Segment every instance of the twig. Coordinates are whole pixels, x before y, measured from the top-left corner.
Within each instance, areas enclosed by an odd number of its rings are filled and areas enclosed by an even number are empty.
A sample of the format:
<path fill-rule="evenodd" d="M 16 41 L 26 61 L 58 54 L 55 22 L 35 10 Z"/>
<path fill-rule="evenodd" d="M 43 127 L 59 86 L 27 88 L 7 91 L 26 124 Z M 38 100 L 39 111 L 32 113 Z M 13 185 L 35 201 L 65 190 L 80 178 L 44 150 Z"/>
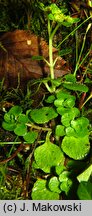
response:
<path fill-rule="evenodd" d="M 0 161 L 0 165 L 8 162 L 14 158 L 15 158 L 18 153 L 24 148 L 24 146 L 21 142 L 21 144 L 17 150 L 16 150 L 12 156 L 2 161 Z"/>

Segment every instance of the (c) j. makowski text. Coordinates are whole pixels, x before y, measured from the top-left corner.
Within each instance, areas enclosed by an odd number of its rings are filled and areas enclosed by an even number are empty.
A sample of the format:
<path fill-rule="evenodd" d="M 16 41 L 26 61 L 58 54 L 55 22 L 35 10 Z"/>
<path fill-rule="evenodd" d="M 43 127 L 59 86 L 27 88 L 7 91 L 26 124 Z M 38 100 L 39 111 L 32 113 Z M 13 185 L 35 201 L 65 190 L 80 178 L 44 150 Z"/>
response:
<path fill-rule="evenodd" d="M 79 212 L 83 210 L 82 209 L 81 203 L 77 204 L 75 202 L 71 204 L 63 204 L 59 205 L 61 204 L 56 204 L 54 205 L 49 203 L 49 202 L 45 204 L 42 204 L 40 201 L 39 203 L 35 204 L 37 203 L 32 203 L 32 211 L 40 212 L 43 211 L 48 211 L 46 212 L 50 211 L 48 212 L 53 211 L 74 211 L 75 213 L 75 211 Z M 26 211 L 26 205 L 27 204 L 23 203 L 20 209 L 20 211 Z"/>

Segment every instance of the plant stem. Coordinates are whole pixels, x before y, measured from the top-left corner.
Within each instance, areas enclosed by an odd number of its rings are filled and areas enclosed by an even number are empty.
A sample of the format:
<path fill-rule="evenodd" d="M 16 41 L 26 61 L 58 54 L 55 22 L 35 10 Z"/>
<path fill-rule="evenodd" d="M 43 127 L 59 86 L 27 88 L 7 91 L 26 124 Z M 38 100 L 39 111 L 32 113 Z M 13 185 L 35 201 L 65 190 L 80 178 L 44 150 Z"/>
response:
<path fill-rule="evenodd" d="M 85 20 L 79 25 L 71 32 L 69 32 L 71 33 L 67 35 L 61 42 L 57 47 L 57 50 L 61 45 L 62 44 L 70 37 L 70 36 L 74 34 L 77 29 L 78 29 L 85 23 L 90 19 L 92 18 L 92 16 L 89 17 Z"/>
<path fill-rule="evenodd" d="M 19 142 L 14 142 L 13 140 L 12 142 L 8 142 L 6 141 L 6 142 L 0 142 L 0 145 L 18 145 L 18 144 L 21 144 L 22 142 L 20 141 Z M 26 144 L 30 144 L 30 143 L 27 142 L 23 142 L 23 144 L 27 145 Z M 38 141 L 38 143 L 40 143 L 40 144 L 43 143 L 44 141 Z M 32 143 L 31 144 L 32 144 Z"/>
<path fill-rule="evenodd" d="M 60 26 L 62 24 L 58 23 L 54 29 L 51 34 L 52 38 L 52 40 L 56 32 Z"/>
<path fill-rule="evenodd" d="M 91 46 L 88 52 L 87 52 L 83 59 L 80 63 L 78 67 L 79 70 L 80 67 L 83 63 L 89 54 L 92 48 Z"/>
<path fill-rule="evenodd" d="M 82 103 L 81 110 L 85 104 L 92 98 L 92 91 L 90 95 L 86 100 L 83 104 Z"/>
<path fill-rule="evenodd" d="M 78 37 L 78 32 L 77 29 L 75 33 L 76 45 L 76 64 L 78 60 L 78 53 L 79 44 L 78 40 L 79 42 Z M 77 23 L 75 25 L 77 28 Z"/>
<path fill-rule="evenodd" d="M 49 41 L 49 63 L 50 71 L 51 79 L 54 79 L 54 68 L 53 55 L 53 38 L 60 25 L 61 24 L 57 24 L 53 31 L 52 32 L 52 27 L 50 23 L 50 20 L 48 20 L 48 27 Z M 53 26 L 53 23 L 52 24 Z"/>
<path fill-rule="evenodd" d="M 48 27 L 49 41 L 49 63 L 50 71 L 51 79 L 54 79 L 54 74 L 53 61 L 53 54 L 52 49 L 53 49 L 52 45 L 52 41 L 53 37 L 51 33 L 51 29 L 50 20 L 48 20 Z"/>
<path fill-rule="evenodd" d="M 86 40 L 86 36 L 91 26 L 90 23 L 87 27 L 86 32 L 84 36 L 82 45 L 81 49 L 78 60 L 76 64 L 75 71 L 74 72 L 74 76 L 76 76 L 76 73 L 78 69 L 79 69 L 81 65 L 84 61 L 89 53 L 89 52 L 86 54 L 82 61 L 81 60 L 82 55 L 84 48 Z M 81 61 L 81 62 L 80 63 L 80 61 Z"/>
<path fill-rule="evenodd" d="M 87 65 L 82 77 L 80 81 L 80 84 L 82 82 L 85 76 L 86 75 L 90 65 L 91 61 L 91 58 Z"/>
<path fill-rule="evenodd" d="M 52 47 L 53 49 L 52 44 L 52 37 L 50 35 L 49 40 L 49 55 L 50 67 L 50 71 L 51 79 L 54 79 L 54 69 L 53 62 L 53 58 Z"/>
<path fill-rule="evenodd" d="M 48 131 L 52 131 L 51 128 L 41 127 L 37 125 L 29 124 L 31 123 L 26 123 L 26 126 L 39 130 Z"/>
<path fill-rule="evenodd" d="M 44 82 L 44 84 L 49 92 L 52 93 L 53 91 L 52 87 L 49 86 L 48 83 Z"/>
<path fill-rule="evenodd" d="M 3 145 L 1 144 L 6 145 L 4 144 L 13 145 L 21 144 L 22 142 L 21 141 L 17 142 L 19 141 L 15 142 L 17 141 L 7 142 L 8 141 L 4 142 L 2 141 L 1 143 L 0 141 L 0 145 Z M 23 144 L 29 144 L 27 142 L 23 142 Z"/>
<path fill-rule="evenodd" d="M 43 59 L 50 68 L 50 63 L 44 58 Z"/>

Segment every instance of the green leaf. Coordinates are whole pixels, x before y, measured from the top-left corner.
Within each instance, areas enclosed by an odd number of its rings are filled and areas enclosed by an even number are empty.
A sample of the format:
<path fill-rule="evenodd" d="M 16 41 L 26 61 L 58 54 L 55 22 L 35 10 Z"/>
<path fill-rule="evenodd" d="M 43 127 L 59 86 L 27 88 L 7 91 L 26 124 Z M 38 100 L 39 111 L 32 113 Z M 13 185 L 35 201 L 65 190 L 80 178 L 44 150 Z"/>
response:
<path fill-rule="evenodd" d="M 75 97 L 73 96 L 71 96 L 65 100 L 63 104 L 64 107 L 69 107 L 70 108 L 74 106 L 75 104 Z"/>
<path fill-rule="evenodd" d="M 39 2 L 39 8 L 44 11 L 45 9 L 45 5 L 41 2 Z"/>
<path fill-rule="evenodd" d="M 30 143 L 34 143 L 37 138 L 38 134 L 39 133 L 35 131 L 31 131 L 27 133 L 23 136 L 24 140 L 30 144 Z"/>
<path fill-rule="evenodd" d="M 72 119 L 74 119 L 74 118 L 79 116 L 80 114 L 80 112 L 78 108 L 74 107 L 70 108 L 58 107 L 57 110 L 58 113 L 63 116 L 64 114 L 69 113 L 70 116 L 72 112 Z"/>
<path fill-rule="evenodd" d="M 84 117 L 81 117 L 76 120 L 72 120 L 71 123 L 71 127 L 67 127 L 66 130 L 66 135 L 68 136 L 83 137 L 87 135 L 89 135 L 89 131 L 87 127 L 88 127 L 89 123 L 89 120 L 88 119 Z"/>
<path fill-rule="evenodd" d="M 51 80 L 52 86 L 53 84 L 56 88 L 57 87 L 61 85 L 61 76 L 60 78 L 54 79 Z"/>
<path fill-rule="evenodd" d="M 79 18 L 75 18 L 69 16 L 69 15 L 65 17 L 65 21 L 61 24 L 67 27 L 69 27 L 74 23 L 76 23 L 80 21 L 80 19 Z"/>
<path fill-rule="evenodd" d="M 57 5 L 53 3 L 53 4 L 50 5 L 51 10 L 52 14 L 57 14 L 61 12 Z"/>
<path fill-rule="evenodd" d="M 89 179 L 92 174 L 92 166 L 91 164 L 88 168 L 79 175 L 77 177 L 78 181 L 81 182 L 85 181 L 85 182 L 89 180 Z"/>
<path fill-rule="evenodd" d="M 55 168 L 56 174 L 59 175 L 65 170 L 66 170 L 66 167 L 63 165 L 57 165 Z"/>
<path fill-rule="evenodd" d="M 75 128 L 73 128 L 69 126 L 69 127 L 66 128 L 66 135 L 70 137 L 70 136 L 79 137 L 75 130 L 73 129 Z"/>
<path fill-rule="evenodd" d="M 66 16 L 61 12 L 62 13 L 58 13 L 54 14 L 54 20 L 59 23 L 63 24 L 65 19 L 66 19 Z"/>
<path fill-rule="evenodd" d="M 70 94 L 70 93 L 66 91 L 61 90 L 59 91 L 58 91 L 56 95 L 58 99 L 65 99 L 69 98 Z"/>
<path fill-rule="evenodd" d="M 21 106 L 17 106 L 17 105 L 13 107 L 9 110 L 9 112 L 7 113 L 14 115 L 15 116 L 19 116 L 20 113 L 22 113 L 22 109 Z"/>
<path fill-rule="evenodd" d="M 61 125 L 58 125 L 56 126 L 55 135 L 59 137 L 61 136 L 64 136 L 66 134 L 65 131 L 65 127 Z"/>
<path fill-rule="evenodd" d="M 30 115 L 33 121 L 39 124 L 42 124 L 47 122 L 51 120 L 52 119 L 56 118 L 58 115 L 56 111 L 51 107 L 43 107 L 43 108 L 32 110 L 30 113 Z"/>
<path fill-rule="evenodd" d="M 80 114 L 79 110 L 78 109 L 74 107 L 75 108 L 70 108 L 69 112 L 67 109 L 67 112 L 64 113 L 61 118 L 61 121 L 64 126 L 69 127 L 71 123 L 72 120 Z M 60 111 L 60 110 L 59 109 L 59 111 Z"/>
<path fill-rule="evenodd" d="M 59 176 L 59 180 L 60 182 L 67 181 L 69 179 L 70 173 L 69 171 L 63 171 Z"/>
<path fill-rule="evenodd" d="M 18 123 L 15 129 L 14 128 L 14 133 L 19 136 L 24 136 L 27 132 L 27 126 L 26 125 L 22 123 Z"/>
<path fill-rule="evenodd" d="M 49 13 L 51 14 L 48 14 L 48 19 L 50 20 L 54 20 L 54 18 L 53 14 Z"/>
<path fill-rule="evenodd" d="M 90 149 L 89 139 L 88 136 L 85 136 L 81 138 L 82 137 L 77 138 L 72 136 L 68 137 L 69 136 L 65 136 L 63 139 L 61 146 L 62 149 L 65 154 L 69 156 L 69 157 L 74 159 L 77 160 L 83 159 L 88 153 Z"/>
<path fill-rule="evenodd" d="M 80 18 L 73 18 L 73 23 L 76 23 L 80 21 Z"/>
<path fill-rule="evenodd" d="M 57 107 L 59 107 L 63 106 L 64 99 L 57 99 L 54 101 L 54 105 Z"/>
<path fill-rule="evenodd" d="M 11 131 L 15 131 L 14 130 L 16 127 L 16 123 L 8 123 L 3 121 L 2 126 L 5 130 Z"/>
<path fill-rule="evenodd" d="M 72 51 L 72 49 L 70 48 L 66 48 L 59 51 L 59 56 L 63 56 L 71 53 Z"/>
<path fill-rule="evenodd" d="M 65 114 L 66 113 L 70 112 L 70 108 L 60 107 L 59 108 L 58 106 L 57 111 L 61 116 Z"/>
<path fill-rule="evenodd" d="M 80 200 L 92 200 L 92 184 L 89 180 L 88 182 L 81 182 L 79 185 L 77 192 L 77 194 Z"/>
<path fill-rule="evenodd" d="M 69 27 L 74 23 L 65 21 L 61 24 L 66 27 Z"/>
<path fill-rule="evenodd" d="M 63 77 L 65 78 L 67 82 L 70 82 L 75 83 L 76 81 L 76 77 L 72 74 L 68 74 Z"/>
<path fill-rule="evenodd" d="M 8 123 L 15 123 L 16 122 L 18 117 L 21 113 L 22 112 L 22 108 L 19 106 L 15 106 L 13 107 L 8 111 L 10 112 L 5 113 L 4 118 L 4 120 Z"/>
<path fill-rule="evenodd" d="M 67 179 L 67 181 L 63 181 L 60 185 L 61 192 L 62 191 L 64 191 L 67 196 L 73 184 L 72 180 L 71 179 Z"/>
<path fill-rule="evenodd" d="M 89 135 L 89 131 L 87 127 L 89 126 L 89 120 L 88 119 L 84 117 L 81 117 L 76 120 L 72 120 L 71 122 L 71 126 L 74 130 L 75 132 L 75 136 L 84 137 L 82 136 Z M 69 135 L 69 130 L 68 133 Z"/>
<path fill-rule="evenodd" d="M 74 106 L 75 104 L 75 97 L 70 95 L 69 98 L 65 99 L 66 100 L 62 99 L 57 99 L 54 101 L 54 105 L 57 107 L 61 107 L 62 106 L 66 107 L 70 107 L 70 108 Z"/>
<path fill-rule="evenodd" d="M 48 103 L 53 103 L 55 99 L 55 96 L 54 95 L 50 95 L 45 101 Z"/>
<path fill-rule="evenodd" d="M 15 115 L 11 114 L 8 112 L 9 113 L 5 113 L 4 118 L 4 120 L 8 123 L 15 123 L 16 122 L 16 118 Z"/>
<path fill-rule="evenodd" d="M 39 168 L 43 170 L 45 172 L 49 173 L 51 172 L 51 168 L 52 168 L 60 164 L 62 164 L 63 166 L 64 160 L 64 156 L 62 152 L 58 146 L 54 144 L 53 145 L 50 141 L 48 142 L 47 142 L 44 144 L 36 148 L 35 152 L 34 153 L 35 160 Z"/>
<path fill-rule="evenodd" d="M 71 112 L 69 112 L 65 113 L 63 116 L 62 114 L 61 120 L 62 124 L 67 127 L 69 127 L 71 122 L 71 120 L 76 116 L 73 116 Z"/>
<path fill-rule="evenodd" d="M 62 92 L 60 92 L 57 94 L 57 98 L 54 102 L 54 105 L 57 107 L 65 106 L 66 107 L 70 107 L 70 108 L 74 106 L 75 104 L 75 100 L 76 100 L 75 96 Z"/>
<path fill-rule="evenodd" d="M 64 83 L 63 86 L 68 89 L 70 90 L 84 92 L 88 92 L 88 87 L 87 86 L 82 84 L 76 83 L 72 84 L 74 83 L 70 84 L 72 83 Z"/>
<path fill-rule="evenodd" d="M 43 60 L 45 58 L 42 56 L 32 56 L 31 59 L 34 60 Z"/>
<path fill-rule="evenodd" d="M 28 116 L 24 114 L 20 114 L 18 118 L 18 122 L 23 123 L 27 123 L 28 121 Z"/>
<path fill-rule="evenodd" d="M 57 193 L 61 193 L 61 190 L 59 188 L 60 183 L 57 177 L 55 176 L 51 178 L 49 182 L 48 186 L 50 190 Z"/>
<path fill-rule="evenodd" d="M 59 194 L 51 191 L 48 189 L 46 185 L 47 185 L 47 181 L 45 180 L 41 180 L 43 179 L 39 180 L 36 181 L 32 190 L 32 195 L 31 193 L 32 197 L 32 200 L 59 200 Z M 44 212 L 45 210 L 46 206 L 45 208 L 44 206 Z"/>
<path fill-rule="evenodd" d="M 89 126 L 89 120 L 85 117 L 82 117 L 78 118 L 78 119 L 71 122 L 72 127 L 76 130 L 77 130 L 81 129 L 79 128 L 78 127 L 79 124 L 82 129 L 83 127 L 86 128 Z"/>

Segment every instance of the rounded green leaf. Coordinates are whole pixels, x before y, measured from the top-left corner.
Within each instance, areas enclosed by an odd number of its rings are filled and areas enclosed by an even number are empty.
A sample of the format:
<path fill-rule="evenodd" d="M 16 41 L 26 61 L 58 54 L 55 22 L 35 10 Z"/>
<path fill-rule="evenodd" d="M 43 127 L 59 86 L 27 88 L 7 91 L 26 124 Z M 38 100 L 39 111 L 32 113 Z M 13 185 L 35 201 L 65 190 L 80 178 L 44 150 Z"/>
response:
<path fill-rule="evenodd" d="M 67 109 L 67 112 L 62 115 L 61 120 L 62 124 L 67 127 L 69 127 L 72 120 L 74 120 L 74 118 L 78 116 L 80 113 L 80 112 L 77 108 L 73 107 L 75 108 L 70 108 L 69 112 Z"/>
<path fill-rule="evenodd" d="M 17 124 L 16 129 L 15 127 L 14 133 L 19 136 L 24 136 L 27 132 L 27 126 L 25 124 L 21 123 L 19 124 Z"/>
<path fill-rule="evenodd" d="M 88 127 L 89 123 L 89 120 L 88 119 L 84 117 L 82 117 L 78 118 L 76 121 L 72 121 L 71 124 L 73 128 L 76 128 L 77 125 L 77 128 L 79 124 L 80 125 L 82 129 L 82 127 Z"/>
<path fill-rule="evenodd" d="M 9 111 L 9 114 L 14 114 L 12 115 L 18 116 L 21 112 L 22 114 L 22 110 L 21 106 L 15 105 L 17 106 L 12 107 Z"/>
<path fill-rule="evenodd" d="M 62 107 L 58 107 L 57 110 L 57 112 L 61 115 L 63 115 L 67 113 L 72 113 L 73 114 L 73 118 L 74 118 L 80 115 L 80 113 L 79 109 L 75 107 L 69 108 Z"/>
<path fill-rule="evenodd" d="M 46 185 L 47 185 L 47 181 L 45 180 L 39 179 L 41 180 L 38 180 L 36 181 L 32 190 L 31 197 L 32 195 L 32 200 L 59 200 L 59 194 L 51 191 L 48 189 Z"/>
<path fill-rule="evenodd" d="M 56 95 L 58 99 L 64 99 L 62 100 L 69 98 L 70 94 L 69 92 L 60 90 L 61 91 L 58 91 Z"/>
<path fill-rule="evenodd" d="M 65 100 L 63 104 L 64 107 L 69 107 L 70 108 L 74 106 L 75 104 L 75 97 L 73 96 L 71 96 Z"/>
<path fill-rule="evenodd" d="M 62 191 L 64 191 L 67 196 L 71 188 L 73 183 L 71 179 L 66 180 L 68 181 L 63 181 L 60 185 L 61 192 Z"/>
<path fill-rule="evenodd" d="M 43 107 L 43 108 L 32 110 L 30 113 L 30 115 L 33 121 L 39 124 L 42 124 L 47 122 L 52 119 L 57 117 L 58 115 L 56 111 L 51 107 Z"/>
<path fill-rule="evenodd" d="M 89 139 L 88 136 L 81 137 L 77 138 L 72 136 L 68 137 L 69 136 L 65 136 L 63 139 L 61 146 L 62 149 L 64 153 L 70 157 L 71 158 L 72 158 L 76 160 L 83 159 L 88 153 L 90 149 Z"/>
<path fill-rule="evenodd" d="M 70 108 L 60 107 L 59 108 L 58 106 L 57 111 L 60 115 L 66 114 L 64 113 L 70 112 Z"/>
<path fill-rule="evenodd" d="M 89 180 L 88 182 L 81 182 L 79 185 L 77 192 L 77 194 L 80 200 L 92 200 L 92 184 Z"/>
<path fill-rule="evenodd" d="M 72 137 L 70 136 L 78 137 L 78 135 L 74 129 L 75 128 L 69 127 L 67 127 L 66 130 L 66 135 Z"/>
<path fill-rule="evenodd" d="M 9 113 L 10 112 L 6 113 L 5 112 L 4 119 L 7 123 L 15 123 L 16 119 L 14 115 Z"/>
<path fill-rule="evenodd" d="M 64 126 L 69 127 L 72 119 L 73 119 L 73 116 L 71 112 L 67 112 L 69 113 L 65 113 L 61 118 L 61 121 Z"/>
<path fill-rule="evenodd" d="M 55 101 L 55 96 L 54 95 L 50 95 L 45 101 L 48 103 L 53 103 L 54 99 Z"/>
<path fill-rule="evenodd" d="M 4 122 L 3 121 L 2 126 L 5 130 L 11 131 L 15 131 L 14 130 L 16 126 L 16 123 L 10 123 Z"/>
<path fill-rule="evenodd" d="M 50 13 L 49 15 L 48 13 L 48 19 L 50 20 L 54 20 L 54 16 Z"/>
<path fill-rule="evenodd" d="M 65 170 L 66 170 L 66 167 L 63 165 L 57 165 L 55 168 L 56 174 L 59 175 Z"/>
<path fill-rule="evenodd" d="M 35 152 L 34 153 L 35 160 L 39 168 L 43 170 L 45 172 L 50 173 L 51 169 L 52 168 L 60 164 L 62 164 L 63 166 L 64 160 L 64 156 L 61 150 L 57 145 L 53 144 L 49 141 L 47 144 L 47 142 L 44 144 L 36 148 Z"/>
<path fill-rule="evenodd" d="M 75 128 L 69 127 L 66 128 L 66 135 L 69 136 L 80 137 L 84 137 L 85 135 L 89 135 L 89 130 L 83 126 L 81 128 L 81 126 L 76 124 L 76 127 Z M 72 126 L 72 123 L 71 124 Z M 78 127 L 77 128 L 77 126 L 78 126 Z"/>
<path fill-rule="evenodd" d="M 66 134 L 65 131 L 65 127 L 61 125 L 58 125 L 56 126 L 55 135 L 59 137 L 61 136 L 64 136 Z"/>
<path fill-rule="evenodd" d="M 88 128 L 89 124 L 89 120 L 88 119 L 84 117 L 81 117 L 76 120 L 71 121 L 71 126 L 74 130 L 78 136 L 82 137 L 86 135 L 89 135 L 89 131 Z"/>
<path fill-rule="evenodd" d="M 65 92 L 66 93 L 62 92 L 58 92 L 57 97 L 58 98 L 54 101 L 54 105 L 57 107 L 61 107 L 62 106 L 66 107 L 70 107 L 70 108 L 74 106 L 75 104 L 75 100 L 76 100 L 75 96 L 69 94 Z"/>
<path fill-rule="evenodd" d="M 50 190 L 54 192 L 61 193 L 61 190 L 59 188 L 60 183 L 57 177 L 55 176 L 51 178 L 48 185 Z"/>
<path fill-rule="evenodd" d="M 76 77 L 72 74 L 68 74 L 63 77 L 67 80 L 66 81 L 74 83 L 76 82 Z"/>
<path fill-rule="evenodd" d="M 60 182 L 67 181 L 69 177 L 70 173 L 69 171 L 63 171 L 59 176 L 59 180 Z"/>
<path fill-rule="evenodd" d="M 31 131 L 27 133 L 23 136 L 23 137 L 26 142 L 30 143 L 34 143 L 37 138 L 38 134 L 36 131 Z"/>
<path fill-rule="evenodd" d="M 28 121 L 28 116 L 24 114 L 20 114 L 18 118 L 18 122 L 23 123 L 27 123 Z"/>
<path fill-rule="evenodd" d="M 57 107 L 59 107 L 63 106 L 64 99 L 59 98 L 61 99 L 57 99 L 54 101 L 54 105 Z"/>

